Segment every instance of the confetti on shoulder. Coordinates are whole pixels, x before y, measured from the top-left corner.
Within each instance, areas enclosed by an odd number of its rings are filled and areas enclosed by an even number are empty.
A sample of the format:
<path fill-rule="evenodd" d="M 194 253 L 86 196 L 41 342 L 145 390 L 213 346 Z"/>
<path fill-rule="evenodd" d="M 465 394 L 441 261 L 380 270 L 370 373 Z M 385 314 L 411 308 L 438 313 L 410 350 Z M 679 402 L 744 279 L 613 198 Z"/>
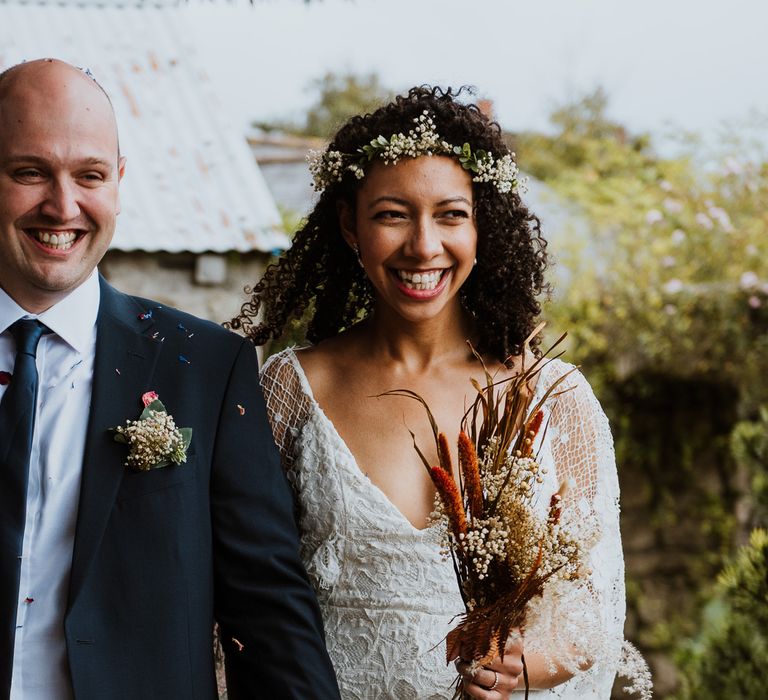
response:
<path fill-rule="evenodd" d="M 181 353 L 178 357 L 179 362 L 187 364 L 191 364 L 190 360 L 185 356 Z"/>
<path fill-rule="evenodd" d="M 237 408 L 241 416 L 245 415 L 246 411 L 245 407 L 240 404 L 237 404 Z"/>
<path fill-rule="evenodd" d="M 142 313 L 138 315 L 138 319 L 141 320 L 148 320 L 152 318 L 153 314 L 152 310 L 150 308 L 150 310 L 143 312 Z"/>

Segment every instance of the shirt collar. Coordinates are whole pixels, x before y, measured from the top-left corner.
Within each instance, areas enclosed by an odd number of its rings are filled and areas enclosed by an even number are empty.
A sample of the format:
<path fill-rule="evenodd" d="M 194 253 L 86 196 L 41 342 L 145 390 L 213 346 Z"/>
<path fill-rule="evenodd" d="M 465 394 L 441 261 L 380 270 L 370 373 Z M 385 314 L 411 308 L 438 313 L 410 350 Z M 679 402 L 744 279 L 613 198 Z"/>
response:
<path fill-rule="evenodd" d="M 55 305 L 39 315 L 31 314 L 16 303 L 5 291 L 0 288 L 0 333 L 8 328 L 16 321 L 22 318 L 37 318 L 78 352 L 84 353 L 92 340 L 93 329 L 97 320 L 100 298 L 100 290 L 98 272 L 94 269 L 90 276 L 81 284 Z"/>

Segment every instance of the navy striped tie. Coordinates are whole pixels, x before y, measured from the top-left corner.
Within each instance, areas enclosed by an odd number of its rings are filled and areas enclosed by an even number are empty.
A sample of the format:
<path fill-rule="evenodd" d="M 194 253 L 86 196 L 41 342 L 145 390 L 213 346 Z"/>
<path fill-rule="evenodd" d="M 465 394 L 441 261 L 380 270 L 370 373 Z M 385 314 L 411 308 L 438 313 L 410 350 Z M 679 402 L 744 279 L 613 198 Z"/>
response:
<path fill-rule="evenodd" d="M 12 663 L 19 589 L 20 568 L 26 512 L 26 499 L 38 384 L 38 376 L 35 357 L 40 338 L 48 329 L 37 320 L 19 320 L 11 326 L 10 330 L 15 339 L 17 352 L 11 381 L 0 402 L 0 656 L 5 660 L 0 666 L 0 698 L 10 690 Z"/>

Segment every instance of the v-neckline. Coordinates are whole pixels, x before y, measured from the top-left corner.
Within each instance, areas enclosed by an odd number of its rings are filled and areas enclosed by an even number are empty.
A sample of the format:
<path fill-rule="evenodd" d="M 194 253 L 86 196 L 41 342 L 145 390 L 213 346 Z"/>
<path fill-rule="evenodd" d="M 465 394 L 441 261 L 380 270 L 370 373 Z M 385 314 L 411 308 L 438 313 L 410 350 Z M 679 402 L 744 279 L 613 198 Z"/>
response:
<path fill-rule="evenodd" d="M 380 487 L 372 481 L 368 475 L 362 470 L 356 458 L 347 444 L 338 431 L 335 425 L 327 415 L 315 397 L 310 383 L 294 349 L 289 347 L 290 358 L 302 386 L 304 392 L 315 412 L 326 425 L 343 451 L 351 475 L 371 489 L 375 496 L 379 498 L 385 506 L 403 525 L 407 526 L 412 533 L 422 537 L 435 532 L 435 525 L 428 524 L 421 528 L 414 525 L 392 501 Z"/>
<path fill-rule="evenodd" d="M 293 347 L 287 349 L 292 364 L 305 394 L 314 410 L 319 417 L 327 426 L 346 456 L 350 474 L 355 478 L 368 486 L 374 494 L 395 517 L 413 533 L 419 536 L 435 533 L 435 525 L 429 524 L 422 528 L 415 526 L 391 500 L 381 488 L 371 480 L 369 476 L 362 470 L 356 458 L 347 444 L 338 431 L 335 425 L 327 415 L 315 397 L 309 380 Z M 540 375 L 534 388 L 533 401 L 537 399 L 542 382 L 542 376 Z"/>

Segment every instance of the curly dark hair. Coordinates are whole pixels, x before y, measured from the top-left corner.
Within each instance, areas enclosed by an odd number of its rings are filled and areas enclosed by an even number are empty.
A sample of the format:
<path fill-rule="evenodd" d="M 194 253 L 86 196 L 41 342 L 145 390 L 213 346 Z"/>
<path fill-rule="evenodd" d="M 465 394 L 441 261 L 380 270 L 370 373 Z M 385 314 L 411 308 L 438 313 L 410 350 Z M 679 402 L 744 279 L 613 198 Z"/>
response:
<path fill-rule="evenodd" d="M 295 235 L 292 246 L 276 263 L 269 265 L 262 280 L 246 292 L 252 295 L 228 326 L 244 332 L 257 346 L 280 337 L 292 320 L 308 317 L 306 337 L 312 344 L 335 335 L 372 312 L 374 300 L 371 285 L 342 236 L 337 211 L 337 203 L 344 200 L 354 213 L 359 180 L 349 171 L 338 181 L 327 186 L 301 229 Z M 516 192 L 502 194 L 490 183 L 473 183 L 474 209 L 478 237 L 476 265 L 459 292 L 463 307 L 477 320 L 475 332 L 478 351 L 503 361 L 522 352 L 522 344 L 533 328 L 541 309 L 538 296 L 549 289 L 543 278 L 547 260 L 546 242 L 541 236 L 539 219 L 524 206 Z M 412 129 L 414 119 L 428 110 L 442 139 L 455 145 L 469 143 L 474 151 L 482 149 L 492 153 L 496 160 L 509 152 L 498 124 L 489 121 L 476 105 L 457 101 L 463 89 L 417 86 L 370 114 L 353 117 L 339 129 L 328 148 L 352 155 L 379 135 L 389 136 Z M 255 321 L 260 310 L 263 318 Z"/>

